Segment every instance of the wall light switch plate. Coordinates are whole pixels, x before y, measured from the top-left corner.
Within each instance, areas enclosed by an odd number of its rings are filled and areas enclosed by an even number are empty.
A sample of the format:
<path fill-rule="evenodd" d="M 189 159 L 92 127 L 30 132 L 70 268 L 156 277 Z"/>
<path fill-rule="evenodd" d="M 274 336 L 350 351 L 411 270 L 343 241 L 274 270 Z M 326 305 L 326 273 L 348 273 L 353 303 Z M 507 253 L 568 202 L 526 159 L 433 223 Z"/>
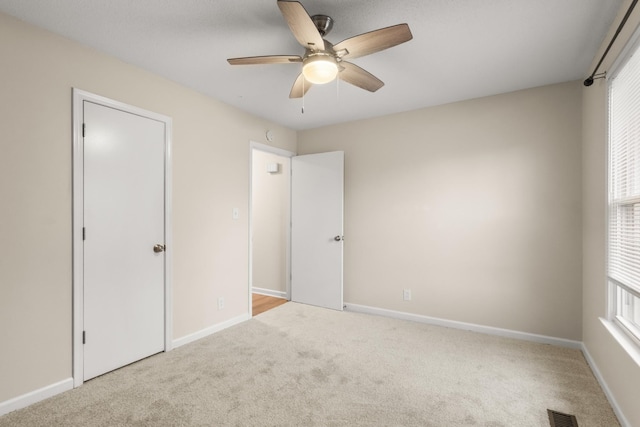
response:
<path fill-rule="evenodd" d="M 232 213 L 232 219 L 236 220 L 239 219 L 239 208 L 233 208 Z"/>

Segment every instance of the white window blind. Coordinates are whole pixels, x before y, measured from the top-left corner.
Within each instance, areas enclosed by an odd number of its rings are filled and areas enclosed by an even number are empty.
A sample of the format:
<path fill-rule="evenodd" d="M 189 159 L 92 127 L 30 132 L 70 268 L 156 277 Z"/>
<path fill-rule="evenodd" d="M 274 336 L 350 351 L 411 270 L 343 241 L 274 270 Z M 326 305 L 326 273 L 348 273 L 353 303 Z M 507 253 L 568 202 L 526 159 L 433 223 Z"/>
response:
<path fill-rule="evenodd" d="M 636 49 L 611 82 L 609 89 L 609 157 L 610 161 L 609 178 L 609 249 L 608 272 L 610 284 L 613 288 L 612 297 L 612 317 L 619 321 L 635 338 L 640 338 L 640 304 L 638 300 L 640 296 L 640 52 Z"/>

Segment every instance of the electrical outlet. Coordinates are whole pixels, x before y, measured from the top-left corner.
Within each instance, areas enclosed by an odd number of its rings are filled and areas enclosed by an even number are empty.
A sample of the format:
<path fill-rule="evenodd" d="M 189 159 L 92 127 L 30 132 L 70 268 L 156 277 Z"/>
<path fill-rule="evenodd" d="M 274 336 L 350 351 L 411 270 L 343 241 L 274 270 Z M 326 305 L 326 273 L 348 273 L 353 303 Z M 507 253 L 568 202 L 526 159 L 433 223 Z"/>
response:
<path fill-rule="evenodd" d="M 412 299 L 411 290 L 409 289 L 404 289 L 403 292 L 403 300 L 405 301 L 409 301 Z"/>
<path fill-rule="evenodd" d="M 224 297 L 219 297 L 218 300 L 218 310 L 220 310 L 224 309 L 225 301 L 224 302 Z"/>

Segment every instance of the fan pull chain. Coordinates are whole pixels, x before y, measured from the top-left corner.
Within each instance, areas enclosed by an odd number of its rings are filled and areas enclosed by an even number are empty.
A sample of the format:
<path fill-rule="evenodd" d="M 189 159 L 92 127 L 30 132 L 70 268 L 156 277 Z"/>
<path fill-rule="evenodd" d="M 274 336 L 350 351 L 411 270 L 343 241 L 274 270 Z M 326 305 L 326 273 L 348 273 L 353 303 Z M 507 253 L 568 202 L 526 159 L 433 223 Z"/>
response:
<path fill-rule="evenodd" d="M 305 94 L 305 80 L 306 80 L 303 76 L 302 86 L 303 90 L 302 101 L 302 108 L 301 113 L 304 114 L 305 102 L 304 104 Z"/>

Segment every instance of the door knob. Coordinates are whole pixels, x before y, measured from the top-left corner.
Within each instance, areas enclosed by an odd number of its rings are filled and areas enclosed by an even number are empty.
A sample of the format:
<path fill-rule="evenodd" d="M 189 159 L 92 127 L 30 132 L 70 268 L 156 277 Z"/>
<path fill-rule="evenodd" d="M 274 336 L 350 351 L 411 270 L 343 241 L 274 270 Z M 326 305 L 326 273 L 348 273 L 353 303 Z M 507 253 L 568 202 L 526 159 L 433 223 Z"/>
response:
<path fill-rule="evenodd" d="M 334 237 L 335 242 L 336 241 L 340 241 L 344 240 L 344 236 L 343 236 L 338 235 Z"/>
<path fill-rule="evenodd" d="M 155 246 L 154 244 L 153 250 L 155 253 L 159 253 L 165 251 L 165 245 L 160 244 L 156 244 Z"/>

